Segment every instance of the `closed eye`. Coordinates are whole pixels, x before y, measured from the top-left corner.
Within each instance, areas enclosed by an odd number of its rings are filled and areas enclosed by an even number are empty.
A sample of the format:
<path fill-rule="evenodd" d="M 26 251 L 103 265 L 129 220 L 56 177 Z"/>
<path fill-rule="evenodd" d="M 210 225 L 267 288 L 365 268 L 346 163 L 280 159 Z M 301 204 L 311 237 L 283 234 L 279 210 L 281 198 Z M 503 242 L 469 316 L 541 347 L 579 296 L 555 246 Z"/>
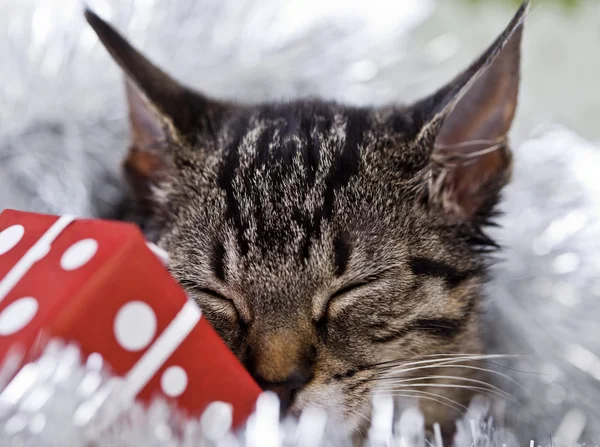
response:
<path fill-rule="evenodd" d="M 233 300 L 211 289 L 196 287 L 194 290 L 195 292 L 212 298 L 213 299 L 205 300 L 204 304 L 209 306 L 214 310 L 218 309 L 221 312 L 223 312 L 236 320 L 240 325 L 240 326 L 245 328 L 247 324 L 240 311 Z"/>
<path fill-rule="evenodd" d="M 225 301 L 228 301 L 232 303 L 234 301 L 217 292 L 213 290 L 206 288 L 200 288 L 198 287 L 194 289 L 196 292 L 211 296 L 218 299 Z"/>
<path fill-rule="evenodd" d="M 371 277 L 364 280 L 346 285 L 331 295 L 325 304 L 324 309 L 321 311 L 319 320 L 315 320 L 315 325 L 317 332 L 321 338 L 321 339 L 326 340 L 328 336 L 328 321 L 331 317 L 332 307 L 338 304 L 341 308 L 345 307 L 344 304 L 339 302 L 344 300 L 345 297 L 371 284 L 380 277 Z"/>
<path fill-rule="evenodd" d="M 339 289 L 329 297 L 324 310 L 322 313 L 322 318 L 327 318 L 331 307 L 335 304 L 340 304 L 340 302 L 343 298 L 356 292 L 365 287 L 370 286 L 381 278 L 382 274 L 380 273 L 365 278 L 359 281 L 351 283 Z"/>
<path fill-rule="evenodd" d="M 210 310 L 217 313 L 226 315 L 230 318 L 232 323 L 237 322 L 243 330 L 246 328 L 250 319 L 246 313 L 242 313 L 234 300 L 212 289 L 198 286 L 194 281 L 181 280 L 180 283 L 184 289 L 194 297 L 205 310 Z M 203 300 L 198 298 L 198 296 L 209 297 Z"/>
<path fill-rule="evenodd" d="M 220 293 L 208 288 L 200 287 L 194 282 L 186 280 L 181 280 L 180 283 L 182 287 L 191 292 L 203 294 L 211 296 L 220 300 L 227 301 L 233 303 L 233 300 L 226 297 Z"/>
<path fill-rule="evenodd" d="M 386 269 L 366 277 L 358 281 L 352 282 L 338 290 L 329 297 L 329 303 L 337 298 L 347 294 L 355 291 L 365 286 L 370 285 L 376 282 L 382 278 L 387 271 Z"/>
<path fill-rule="evenodd" d="M 328 301 L 328 305 L 333 301 L 342 296 L 357 290 L 369 284 L 369 282 L 367 281 L 361 281 L 363 282 L 354 283 L 346 286 L 340 289 L 331 295 Z"/>

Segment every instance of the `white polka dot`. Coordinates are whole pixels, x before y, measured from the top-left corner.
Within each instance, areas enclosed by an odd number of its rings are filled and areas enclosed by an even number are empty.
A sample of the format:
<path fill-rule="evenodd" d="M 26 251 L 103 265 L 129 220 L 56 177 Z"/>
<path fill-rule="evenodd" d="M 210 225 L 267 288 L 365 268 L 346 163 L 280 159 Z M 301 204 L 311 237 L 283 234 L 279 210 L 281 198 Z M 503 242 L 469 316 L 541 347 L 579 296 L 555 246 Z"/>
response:
<path fill-rule="evenodd" d="M 187 374 L 183 368 L 179 366 L 171 366 L 165 370 L 161 378 L 161 387 L 166 396 L 173 397 L 178 397 L 184 392 L 187 386 L 188 380 Z"/>
<path fill-rule="evenodd" d="M 6 253 L 16 246 L 21 239 L 24 234 L 24 227 L 21 225 L 14 225 L 7 228 L 0 232 L 0 256 Z"/>
<path fill-rule="evenodd" d="M 93 239 L 84 239 L 75 243 L 68 248 L 61 257 L 60 264 L 63 269 L 69 271 L 74 270 L 84 265 L 91 260 L 97 251 L 98 247 L 97 241 Z"/>
<path fill-rule="evenodd" d="M 116 339 L 123 348 L 129 351 L 138 351 L 148 346 L 154 337 L 156 332 L 157 325 L 156 316 L 152 308 L 146 303 L 139 301 L 133 301 L 122 306 L 117 315 L 114 322 L 114 331 Z"/>
<path fill-rule="evenodd" d="M 32 297 L 24 297 L 15 301 L 5 308 L 0 314 L 0 336 L 8 336 L 17 332 L 26 326 L 34 317 L 38 309 L 38 303 L 36 299 Z"/>

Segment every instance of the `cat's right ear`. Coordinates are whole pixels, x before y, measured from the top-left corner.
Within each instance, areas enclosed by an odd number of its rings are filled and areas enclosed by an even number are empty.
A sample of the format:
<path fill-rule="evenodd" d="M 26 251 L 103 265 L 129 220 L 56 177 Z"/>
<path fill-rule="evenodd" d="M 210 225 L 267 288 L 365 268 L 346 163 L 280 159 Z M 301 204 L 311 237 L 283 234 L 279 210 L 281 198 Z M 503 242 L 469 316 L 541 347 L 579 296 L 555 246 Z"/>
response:
<path fill-rule="evenodd" d="M 512 158 L 508 138 L 508 133 L 515 115 L 519 91 L 521 47 L 524 24 L 530 2 L 525 1 L 501 34 L 476 61 L 442 88 L 411 106 L 410 111 L 415 123 L 416 136 L 412 142 L 411 150 L 405 152 L 411 157 L 411 168 L 418 169 L 430 165 L 426 196 L 430 206 L 443 210 L 447 218 L 453 223 L 487 224 L 497 202 L 502 188 L 509 180 L 512 166 Z"/>
<path fill-rule="evenodd" d="M 111 26 L 90 10 L 86 8 L 85 15 L 86 19 L 98 36 L 103 45 L 124 72 L 132 141 L 125 163 L 126 174 L 135 194 L 140 200 L 149 199 L 152 193 L 152 186 L 168 175 L 169 168 L 176 150 L 182 146 L 192 144 L 205 133 L 218 127 L 218 123 L 226 112 L 227 105 L 211 100 L 179 83 L 153 64 L 130 44 Z"/>

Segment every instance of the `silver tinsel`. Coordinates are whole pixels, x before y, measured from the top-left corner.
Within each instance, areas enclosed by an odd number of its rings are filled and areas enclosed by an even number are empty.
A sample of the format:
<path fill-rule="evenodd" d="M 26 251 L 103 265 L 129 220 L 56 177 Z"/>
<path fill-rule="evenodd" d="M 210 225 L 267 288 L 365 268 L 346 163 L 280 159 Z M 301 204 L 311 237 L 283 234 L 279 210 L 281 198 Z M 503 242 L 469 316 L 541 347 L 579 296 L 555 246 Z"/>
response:
<path fill-rule="evenodd" d="M 548 5 L 534 8 L 527 25 L 519 111 L 514 128 L 515 169 L 513 182 L 506 190 L 500 227 L 492 231 L 505 247 L 498 260 L 488 292 L 485 332 L 489 352 L 524 354 L 502 370 L 522 386 L 509 390 L 521 404 L 521 410 L 508 409 L 503 418 L 482 423 L 477 445 L 489 445 L 505 425 L 515 426 L 520 441 L 533 438 L 542 446 L 552 437 L 563 443 L 600 444 L 600 337 L 596 336 L 600 319 L 600 197 L 599 106 L 597 33 L 600 16 L 600 3 L 588 0 L 570 17 Z M 89 0 L 90 6 L 125 33 L 130 40 L 177 77 L 213 96 L 251 101 L 315 95 L 361 104 L 408 101 L 447 81 L 493 39 L 515 10 L 511 2 L 480 2 L 487 6 L 471 7 L 470 2 L 423 0 L 173 0 Z M 0 9 L 0 207 L 85 216 L 112 216 L 123 192 L 118 166 L 128 143 L 121 74 L 83 21 L 81 0 L 1 0 Z M 163 402 L 147 412 L 130 409 L 115 435 L 126 445 L 154 445 L 154 427 L 169 427 L 162 435 L 178 431 L 158 420 L 171 421 L 171 412 Z M 44 410 L 50 419 L 56 416 L 55 435 L 73 442 L 53 445 L 77 445 L 79 429 L 69 422 L 78 395 L 70 388 L 72 382 L 59 382 L 68 388 L 53 386 L 46 404 L 60 402 L 60 389 L 64 390 L 65 413 Z M 11 423 L 17 440 L 31 426 L 39 428 L 41 423 L 17 418 Z M 471 420 L 459 421 L 459 445 L 471 445 Z M 21 412 L 15 403 L 3 407 L 3 423 Z M 534 127 L 550 120 L 562 122 L 579 133 L 560 126 Z M 305 424 L 317 430 L 321 420 L 314 415 Z"/>
<path fill-rule="evenodd" d="M 231 430 L 232 406 L 223 402 L 215 402 L 209 405 L 201 417 L 189 419 L 185 417 L 165 401 L 157 399 L 149 405 L 121 400 L 119 379 L 109 374 L 101 356 L 94 353 L 84 360 L 75 345 L 65 345 L 59 341 L 51 341 L 41 357 L 22 366 L 12 379 L 0 386 L 0 446 L 42 447 L 88 446 L 251 447 L 352 447 L 352 440 L 349 434 L 317 408 L 306 409 L 298 419 L 280 419 L 278 397 L 267 391 L 258 398 L 255 410 L 243 427 L 235 431 Z M 423 416 L 417 407 L 396 407 L 391 397 L 380 395 L 373 400 L 372 424 L 364 441 L 365 447 L 425 447 L 426 443 L 438 447 L 444 447 L 435 425 L 433 436 L 426 437 Z M 457 422 L 456 447 L 486 447 L 517 446 L 516 438 L 507 432 L 496 431 L 491 420 L 487 416 L 489 406 L 479 397 L 474 400 L 466 416 Z M 0 371 L 0 377 L 13 374 L 14 362 L 20 359 L 14 354 Z"/>

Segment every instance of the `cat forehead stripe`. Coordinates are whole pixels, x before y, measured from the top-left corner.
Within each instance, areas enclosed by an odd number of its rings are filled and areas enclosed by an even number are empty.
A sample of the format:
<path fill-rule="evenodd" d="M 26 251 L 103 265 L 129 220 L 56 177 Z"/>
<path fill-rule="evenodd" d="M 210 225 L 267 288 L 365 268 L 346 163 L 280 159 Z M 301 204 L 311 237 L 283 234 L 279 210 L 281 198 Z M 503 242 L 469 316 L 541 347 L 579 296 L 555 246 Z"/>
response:
<path fill-rule="evenodd" d="M 242 130 L 240 137 L 231 140 L 226 148 L 219 174 L 219 185 L 224 189 L 226 196 L 226 216 L 234 223 L 241 255 L 246 255 L 251 245 L 257 245 L 264 249 L 276 248 L 293 233 L 302 257 L 307 258 L 313 240 L 321 236 L 322 222 L 330 219 L 333 213 L 336 191 L 346 186 L 352 177 L 360 172 L 362 137 L 369 126 L 368 112 L 362 109 L 341 109 L 337 112 L 321 104 L 305 103 L 300 108 L 297 104 L 277 105 L 280 119 L 270 119 L 271 111 L 264 111 L 256 115 L 239 119 L 234 125 Z"/>

